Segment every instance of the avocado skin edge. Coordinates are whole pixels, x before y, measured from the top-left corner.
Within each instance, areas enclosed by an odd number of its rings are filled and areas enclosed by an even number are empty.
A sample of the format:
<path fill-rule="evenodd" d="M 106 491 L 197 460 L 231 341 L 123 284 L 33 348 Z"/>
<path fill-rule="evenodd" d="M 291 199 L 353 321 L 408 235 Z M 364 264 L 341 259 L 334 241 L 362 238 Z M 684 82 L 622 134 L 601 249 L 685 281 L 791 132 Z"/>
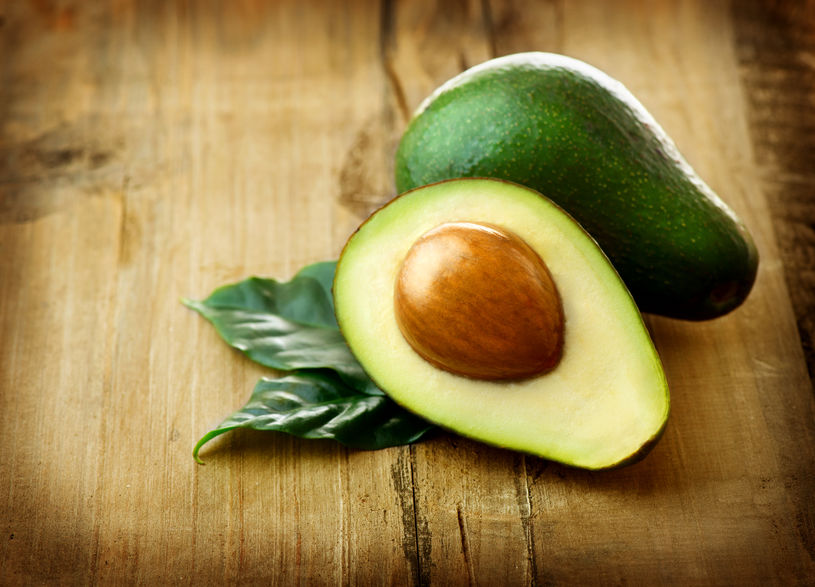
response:
<path fill-rule="evenodd" d="M 671 402 L 665 375 L 660 362 L 660 367 L 667 402 L 660 427 L 649 439 L 642 443 L 637 450 L 615 462 L 600 466 L 589 466 L 551 457 L 541 453 L 518 450 L 481 438 L 469 436 L 451 428 L 434 423 L 440 430 L 491 446 L 506 450 L 510 450 L 555 463 L 570 468 L 594 472 L 608 471 L 623 468 L 637 463 L 645 459 L 659 442 L 667 428 L 671 410 Z M 335 272 L 335 282 L 339 274 L 345 251 L 352 239 L 374 215 L 372 214 L 361 223 L 349 237 L 345 244 L 338 260 Z M 365 370 L 373 382 L 404 409 L 421 418 L 425 416 L 406 406 L 388 394 L 385 386 L 378 382 L 376 377 Z M 418 189 L 425 186 L 420 186 L 398 194 L 395 198 L 401 198 Z M 492 178 L 471 178 L 510 183 L 516 183 L 509 180 Z M 344 323 L 340 315 L 336 314 L 338 326 L 344 332 Z M 454 178 L 432 183 L 442 183 L 455 182 L 458 178 Z M 656 348 L 651 344 L 656 360 L 660 361 Z M 581 227 L 584 232 L 588 237 L 592 236 Z M 332 285 L 332 295 L 335 295 L 335 289 Z M 569 217 L 569 212 L 561 209 Z M 644 328 L 644 319 L 640 316 Z M 337 305 L 335 301 L 335 314 Z M 518 184 L 521 187 L 529 187 Z"/>
<path fill-rule="evenodd" d="M 751 291 L 757 272 L 758 252 L 744 224 L 693 171 L 655 120 L 622 84 L 583 62 L 559 55 L 544 53 L 523 53 L 490 60 L 463 73 L 444 84 L 421 105 L 403 136 L 396 154 L 396 185 L 398 193 L 437 181 L 461 177 L 488 177 L 513 181 L 539 191 L 564 208 L 592 235 L 618 270 L 642 312 L 689 320 L 704 320 L 719 317 L 738 307 Z"/>

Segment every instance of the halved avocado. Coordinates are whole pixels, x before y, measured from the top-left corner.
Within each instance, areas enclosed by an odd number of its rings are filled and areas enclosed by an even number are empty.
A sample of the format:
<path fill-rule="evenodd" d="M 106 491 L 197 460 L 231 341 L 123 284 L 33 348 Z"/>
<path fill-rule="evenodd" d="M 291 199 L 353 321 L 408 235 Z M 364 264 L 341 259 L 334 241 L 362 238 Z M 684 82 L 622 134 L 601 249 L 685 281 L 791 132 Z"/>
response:
<path fill-rule="evenodd" d="M 582 468 L 601 469 L 636 461 L 654 445 L 668 420 L 669 394 L 660 360 L 631 295 L 597 244 L 569 215 L 536 191 L 507 182 L 484 179 L 457 179 L 422 187 L 401 195 L 373 214 L 348 240 L 336 270 L 334 293 L 337 320 L 350 348 L 372 379 L 399 404 L 432 422 L 467 437 Z"/>

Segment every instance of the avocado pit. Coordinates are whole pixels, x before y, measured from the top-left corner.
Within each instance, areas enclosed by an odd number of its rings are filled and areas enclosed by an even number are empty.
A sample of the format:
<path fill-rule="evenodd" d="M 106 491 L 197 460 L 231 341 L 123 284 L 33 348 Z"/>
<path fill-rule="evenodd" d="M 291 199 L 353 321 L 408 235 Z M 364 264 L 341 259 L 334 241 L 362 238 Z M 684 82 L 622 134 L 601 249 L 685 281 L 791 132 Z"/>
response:
<path fill-rule="evenodd" d="M 425 233 L 410 247 L 399 269 L 395 285 L 395 315 L 401 333 L 415 351 L 433 365 L 458 375 L 485 380 L 505 380 L 529 378 L 551 371 L 561 359 L 563 346 L 564 317 L 559 293 L 544 261 L 524 240 L 511 232 L 487 223 L 451 222 L 439 225 Z"/>

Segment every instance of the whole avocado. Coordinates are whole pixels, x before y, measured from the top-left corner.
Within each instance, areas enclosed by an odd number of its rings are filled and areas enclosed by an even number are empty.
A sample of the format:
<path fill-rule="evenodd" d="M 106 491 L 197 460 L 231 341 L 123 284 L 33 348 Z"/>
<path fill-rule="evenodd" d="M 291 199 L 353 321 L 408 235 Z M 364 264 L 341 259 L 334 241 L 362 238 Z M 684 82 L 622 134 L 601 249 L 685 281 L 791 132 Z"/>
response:
<path fill-rule="evenodd" d="M 488 177 L 508 180 L 533 188 L 559 204 L 591 234 L 611 260 L 642 311 L 691 321 L 716 318 L 738 307 L 749 294 L 756 277 L 758 252 L 744 224 L 689 166 L 664 131 L 636 98 L 619 82 L 586 63 L 557 54 L 535 52 L 511 55 L 487 61 L 447 81 L 421 104 L 403 136 L 396 154 L 396 186 L 399 193 L 438 181 L 461 177 Z"/>

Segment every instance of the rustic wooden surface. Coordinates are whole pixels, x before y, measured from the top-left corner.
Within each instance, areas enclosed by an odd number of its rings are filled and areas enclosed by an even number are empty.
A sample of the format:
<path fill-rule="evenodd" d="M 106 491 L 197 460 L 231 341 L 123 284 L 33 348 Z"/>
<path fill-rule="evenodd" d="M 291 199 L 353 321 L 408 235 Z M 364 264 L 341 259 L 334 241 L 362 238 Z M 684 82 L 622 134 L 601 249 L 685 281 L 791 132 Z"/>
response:
<path fill-rule="evenodd" d="M 815 582 L 815 413 L 811 379 L 815 322 L 815 2 L 624 1 L 288 2 L 7 1 L 0 3 L 0 557 L 0 584 L 47 583 L 476 584 L 805 584 Z M 762 256 L 757 286 L 746 305 L 728 317 L 701 325 L 648 318 L 672 388 L 673 412 L 664 439 L 644 462 L 622 470 L 590 474 L 446 435 L 411 447 L 360 453 L 326 442 L 255 433 L 225 435 L 204 450 L 205 466 L 195 466 L 190 453 L 195 440 L 245 400 L 262 370 L 226 347 L 202 319 L 179 304 L 179 297 L 202 297 L 221 284 L 254 274 L 287 278 L 305 263 L 336 257 L 346 237 L 366 214 L 392 195 L 392 152 L 411 110 L 442 80 L 491 56 L 532 49 L 562 52 L 589 61 L 625 82 L 671 133 L 690 162 L 751 226 Z"/>

